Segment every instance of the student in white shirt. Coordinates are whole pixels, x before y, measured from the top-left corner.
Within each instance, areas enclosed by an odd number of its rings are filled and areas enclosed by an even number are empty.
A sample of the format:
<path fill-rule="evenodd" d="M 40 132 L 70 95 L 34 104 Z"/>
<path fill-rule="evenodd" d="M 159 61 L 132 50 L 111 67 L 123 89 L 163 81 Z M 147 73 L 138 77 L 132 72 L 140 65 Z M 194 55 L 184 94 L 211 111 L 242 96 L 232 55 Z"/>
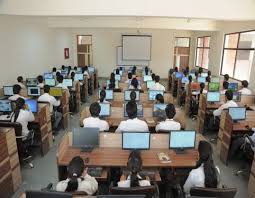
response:
<path fill-rule="evenodd" d="M 38 100 L 40 102 L 46 102 L 50 103 L 50 113 L 53 114 L 54 114 L 55 120 L 53 125 L 53 129 L 56 130 L 58 130 L 60 122 L 62 118 L 62 113 L 57 111 L 55 111 L 54 112 L 53 107 L 57 107 L 60 106 L 60 100 L 55 100 L 57 99 L 49 94 L 50 88 L 50 86 L 49 85 L 45 85 L 44 88 L 44 94 L 39 97 Z"/>
<path fill-rule="evenodd" d="M 226 74 L 224 76 L 224 81 L 227 81 L 228 82 L 230 77 L 228 76 L 230 75 Z"/>
<path fill-rule="evenodd" d="M 226 81 L 224 81 L 223 84 L 223 91 L 222 89 L 220 93 L 222 94 L 226 94 L 225 93 L 228 89 L 229 83 Z"/>
<path fill-rule="evenodd" d="M 13 86 L 13 93 L 14 95 L 9 97 L 8 99 L 11 101 L 15 101 L 19 98 L 21 98 L 25 99 L 26 98 L 20 95 L 21 89 L 20 85 L 16 84 Z"/>
<path fill-rule="evenodd" d="M 222 112 L 224 109 L 228 109 L 230 107 L 238 107 L 237 103 L 233 101 L 233 92 L 231 90 L 227 90 L 225 93 L 225 101 L 227 101 L 218 108 L 218 109 L 213 111 L 213 115 L 216 116 L 220 116 Z"/>
<path fill-rule="evenodd" d="M 98 102 L 95 102 L 91 104 L 89 109 L 90 111 L 91 117 L 85 118 L 83 121 L 84 128 L 88 127 L 89 128 L 99 128 L 101 132 L 102 131 L 108 131 L 109 129 L 109 125 L 105 120 L 101 120 L 100 121 L 99 116 L 101 109 L 101 107 Z"/>
<path fill-rule="evenodd" d="M 252 95 L 252 91 L 249 89 L 248 88 L 249 83 L 248 82 L 247 80 L 244 80 L 240 83 L 242 83 L 242 89 L 239 90 L 238 92 L 239 92 L 243 95 Z"/>
<path fill-rule="evenodd" d="M 121 179 L 122 180 L 118 182 L 118 187 L 122 187 L 126 188 L 142 186 L 149 186 L 151 185 L 148 176 L 146 179 L 142 179 L 142 178 L 139 174 L 139 173 L 142 169 L 142 159 L 139 151 L 132 151 L 129 156 L 127 164 L 127 167 L 130 173 L 127 177 L 124 175 L 122 175 Z"/>
<path fill-rule="evenodd" d="M 129 101 L 126 105 L 126 111 L 128 115 L 129 119 L 125 121 L 121 121 L 121 122 L 116 130 L 116 132 L 129 131 L 131 132 L 134 131 L 148 132 L 149 130 L 148 126 L 146 122 L 137 118 L 137 104 Z"/>
<path fill-rule="evenodd" d="M 39 86 L 42 90 L 44 88 L 43 77 L 44 76 L 40 75 L 38 77 L 37 75 L 38 84 L 38 88 Z"/>
<path fill-rule="evenodd" d="M 161 84 L 159 83 L 160 79 L 160 78 L 157 74 L 155 77 L 155 85 L 150 88 L 150 90 L 156 90 L 165 91 L 165 87 Z"/>
<path fill-rule="evenodd" d="M 88 70 L 88 66 L 85 66 L 83 69 L 83 75 L 87 77 L 87 79 L 90 79 L 90 75 Z"/>
<path fill-rule="evenodd" d="M 56 67 L 53 67 L 52 72 L 52 73 L 55 79 L 56 76 L 56 74 L 57 70 Z"/>
<path fill-rule="evenodd" d="M 23 89 L 26 89 L 26 87 L 24 83 L 23 78 L 22 76 L 18 76 L 17 81 L 19 82 L 16 84 L 21 85 L 19 86 Z"/>
<path fill-rule="evenodd" d="M 99 99 L 98 103 L 111 103 L 109 102 L 105 99 L 106 97 L 106 92 L 103 88 L 100 92 L 100 96 L 99 94 L 100 99 Z"/>
<path fill-rule="evenodd" d="M 95 178 L 90 176 L 87 172 L 87 168 L 85 167 L 84 162 L 82 158 L 78 156 L 75 156 L 71 161 L 68 166 L 68 175 L 67 179 L 59 182 L 58 183 L 56 187 L 56 191 L 65 192 L 69 192 L 82 191 L 87 193 L 88 195 L 92 195 L 96 193 L 98 189 L 98 183 Z"/>
<path fill-rule="evenodd" d="M 197 168 L 192 170 L 189 174 L 189 175 L 183 187 L 185 193 L 187 198 L 190 194 L 190 190 L 192 187 L 196 187 L 217 188 L 217 185 L 218 187 L 220 181 L 219 177 L 220 173 L 219 168 L 214 165 L 214 162 L 212 156 L 213 151 L 211 146 L 209 142 L 204 141 L 200 141 L 199 144 L 198 148 L 199 154 L 199 160 L 197 163 Z"/>
<path fill-rule="evenodd" d="M 170 104 L 167 105 L 165 110 L 167 118 L 166 120 L 161 122 L 157 125 L 156 124 L 156 129 L 155 127 L 156 132 L 161 131 L 178 130 L 182 129 L 181 128 L 181 127 L 180 123 L 173 120 L 174 116 L 176 115 L 176 111 L 174 105 L 170 103 Z"/>
<path fill-rule="evenodd" d="M 131 81 L 131 83 L 129 87 L 130 90 L 134 89 L 137 90 L 141 90 L 141 86 L 140 86 L 138 81 L 137 78 L 133 78 Z"/>
<path fill-rule="evenodd" d="M 131 72 L 128 73 L 128 78 L 125 82 L 125 83 L 130 84 L 131 84 L 132 76 L 133 76 Z"/>
<path fill-rule="evenodd" d="M 60 76 L 57 76 L 58 85 L 55 87 L 59 87 L 67 91 L 68 98 L 69 96 L 70 98 L 70 93 L 68 87 L 66 87 L 63 83 L 63 79 L 64 79 L 62 75 L 58 75 Z"/>

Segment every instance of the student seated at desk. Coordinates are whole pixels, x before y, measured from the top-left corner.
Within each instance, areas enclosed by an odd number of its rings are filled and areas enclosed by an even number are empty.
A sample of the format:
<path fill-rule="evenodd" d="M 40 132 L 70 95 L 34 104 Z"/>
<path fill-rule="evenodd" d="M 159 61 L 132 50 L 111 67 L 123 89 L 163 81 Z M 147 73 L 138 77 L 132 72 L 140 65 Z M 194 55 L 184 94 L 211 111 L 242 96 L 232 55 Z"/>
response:
<path fill-rule="evenodd" d="M 148 126 L 146 122 L 137 118 L 137 107 L 136 103 L 132 102 L 129 101 L 126 105 L 126 110 L 129 119 L 124 121 L 121 121 L 117 129 L 116 128 L 116 132 L 129 131 L 135 131 L 148 132 L 149 130 Z"/>
<path fill-rule="evenodd" d="M 196 115 L 198 114 L 199 103 L 200 95 L 202 94 L 206 94 L 207 92 L 208 91 L 203 88 L 205 88 L 205 84 L 204 83 L 200 83 L 200 90 L 198 91 L 192 91 L 192 94 L 190 106 L 190 114 L 193 119 L 196 119 Z"/>
<path fill-rule="evenodd" d="M 188 177 L 183 187 L 185 193 L 187 198 L 190 194 L 190 189 L 193 187 L 197 187 L 216 188 L 219 184 L 220 180 L 219 178 L 220 172 L 218 167 L 214 165 L 214 162 L 212 157 L 213 151 L 211 146 L 209 142 L 204 141 L 200 141 L 199 144 L 198 149 L 199 155 L 199 159 L 197 163 L 196 169 L 194 169 L 190 172 Z"/>
<path fill-rule="evenodd" d="M 144 70 L 146 76 L 147 75 L 149 74 L 149 70 L 147 66 L 146 66 Z"/>
<path fill-rule="evenodd" d="M 83 75 L 87 77 L 87 79 L 90 79 L 89 71 L 88 70 L 88 66 L 86 66 L 82 68 L 82 71 Z"/>
<path fill-rule="evenodd" d="M 21 89 L 20 85 L 16 84 L 13 86 L 13 93 L 14 95 L 9 97 L 8 99 L 11 101 L 15 101 L 19 98 L 21 98 L 25 99 L 26 98 L 20 95 Z"/>
<path fill-rule="evenodd" d="M 249 89 L 248 88 L 249 83 L 248 82 L 247 80 L 244 80 L 240 83 L 242 84 L 242 88 L 237 92 L 239 92 L 243 95 L 252 95 L 252 91 Z"/>
<path fill-rule="evenodd" d="M 130 173 L 127 177 L 124 175 L 121 176 L 121 180 L 118 183 L 118 187 L 127 187 L 125 188 L 144 186 L 149 186 L 151 185 L 148 177 L 145 179 L 142 178 L 139 174 L 139 173 L 142 169 L 142 159 L 139 151 L 132 151 L 129 156 L 127 164 L 127 167 L 130 172 Z"/>
<path fill-rule="evenodd" d="M 157 74 L 155 77 L 155 85 L 150 88 L 150 90 L 156 90 L 165 91 L 165 87 L 161 84 L 159 83 L 160 79 L 160 78 Z"/>
<path fill-rule="evenodd" d="M 226 74 L 224 76 L 224 81 L 227 81 L 228 82 L 230 77 L 228 76 L 230 75 Z"/>
<path fill-rule="evenodd" d="M 155 81 L 155 76 L 156 76 L 153 72 L 151 75 L 152 81 Z"/>
<path fill-rule="evenodd" d="M 132 90 L 133 89 L 137 90 L 141 90 L 141 86 L 140 86 L 138 81 L 137 78 L 133 78 L 131 81 L 131 83 L 128 89 Z"/>
<path fill-rule="evenodd" d="M 90 176 L 87 172 L 88 169 L 85 167 L 84 162 L 82 158 L 78 156 L 75 156 L 71 161 L 68 166 L 68 175 L 67 179 L 59 182 L 58 183 L 56 187 L 56 191 L 65 192 L 71 192 L 80 191 L 85 192 L 89 195 L 92 195 L 97 192 L 98 188 L 98 183 L 95 178 Z"/>
<path fill-rule="evenodd" d="M 24 83 L 23 78 L 22 76 L 18 76 L 17 81 L 18 83 L 16 84 L 20 85 L 21 89 L 26 89 L 26 87 Z"/>
<path fill-rule="evenodd" d="M 180 123 L 173 120 L 173 119 L 176 114 L 175 106 L 173 104 L 169 104 L 166 106 L 165 113 L 167 117 L 167 119 L 166 120 L 161 122 L 158 125 L 157 124 L 155 129 L 157 133 L 159 131 L 163 131 L 180 130 L 181 128 L 181 127 Z"/>
<path fill-rule="evenodd" d="M 60 100 L 56 100 L 55 97 L 54 97 L 49 94 L 50 88 L 50 86 L 49 85 L 45 85 L 44 88 L 44 94 L 39 97 L 38 100 L 40 102 L 46 102 L 50 103 L 50 113 L 53 114 L 54 114 L 55 122 L 54 120 L 53 130 L 58 130 L 59 125 L 62 118 L 62 113 L 53 110 L 53 107 L 57 107 L 60 106 Z"/>
<path fill-rule="evenodd" d="M 44 76 L 40 75 L 38 77 L 37 75 L 38 84 L 39 82 L 38 87 L 40 87 L 41 89 L 44 88 L 43 77 Z"/>
<path fill-rule="evenodd" d="M 223 84 L 223 90 L 220 91 L 221 94 L 225 94 L 225 93 L 228 89 L 229 83 L 226 81 L 224 81 Z"/>
<path fill-rule="evenodd" d="M 128 73 L 128 79 L 124 82 L 130 84 L 131 84 L 132 79 L 132 75 L 133 76 L 131 72 Z"/>
<path fill-rule="evenodd" d="M 67 94 L 69 98 L 70 96 L 70 95 L 68 87 L 66 87 L 63 83 L 63 79 L 64 79 L 62 75 L 58 75 L 60 76 L 57 76 L 58 85 L 55 87 L 59 87 L 62 88 L 62 89 L 67 91 Z"/>
<path fill-rule="evenodd" d="M 98 102 L 99 103 L 111 103 L 105 99 L 106 97 L 106 91 L 102 89 L 100 92 L 100 98 Z"/>
<path fill-rule="evenodd" d="M 56 67 L 53 67 L 52 72 L 53 76 L 56 77 L 56 73 L 57 71 Z"/>
<path fill-rule="evenodd" d="M 98 102 L 95 102 L 91 104 L 89 109 L 91 116 L 92 117 L 85 118 L 83 121 L 84 128 L 88 127 L 89 128 L 99 128 L 101 132 L 102 131 L 108 131 L 109 129 L 109 124 L 104 120 L 99 119 L 99 115 L 101 110 L 101 107 Z"/>

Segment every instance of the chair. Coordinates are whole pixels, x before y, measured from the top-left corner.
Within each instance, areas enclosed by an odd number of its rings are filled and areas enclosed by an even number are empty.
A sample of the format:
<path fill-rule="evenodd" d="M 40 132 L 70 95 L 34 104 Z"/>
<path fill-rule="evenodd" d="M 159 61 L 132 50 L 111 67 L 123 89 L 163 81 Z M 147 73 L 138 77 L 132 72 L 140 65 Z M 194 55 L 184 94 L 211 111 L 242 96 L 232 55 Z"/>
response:
<path fill-rule="evenodd" d="M 191 196 L 211 197 L 224 198 L 234 198 L 235 194 L 236 194 L 237 190 L 236 188 L 210 188 L 194 187 L 195 188 L 191 188 L 190 193 Z"/>

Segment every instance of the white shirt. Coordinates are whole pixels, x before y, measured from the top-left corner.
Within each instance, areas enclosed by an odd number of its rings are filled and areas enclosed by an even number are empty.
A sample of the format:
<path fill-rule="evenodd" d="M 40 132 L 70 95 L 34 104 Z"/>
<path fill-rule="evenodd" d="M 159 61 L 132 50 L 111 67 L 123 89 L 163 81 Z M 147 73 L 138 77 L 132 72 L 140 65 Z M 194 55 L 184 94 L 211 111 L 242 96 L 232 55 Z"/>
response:
<path fill-rule="evenodd" d="M 128 176 L 127 180 L 121 181 L 118 182 L 118 187 L 130 188 L 131 183 L 130 180 L 130 176 Z M 149 186 L 151 185 L 150 182 L 151 181 L 145 180 L 139 180 L 139 186 Z M 140 175 L 137 175 L 139 179 L 142 179 Z"/>
<path fill-rule="evenodd" d="M 90 79 L 90 75 L 89 75 L 88 71 L 84 71 L 83 75 L 86 76 L 87 76 L 88 79 Z"/>
<path fill-rule="evenodd" d="M 34 115 L 31 111 L 30 109 L 29 111 L 27 110 L 21 109 L 17 119 L 16 122 L 20 123 L 22 126 L 22 134 L 23 136 L 27 136 L 29 132 L 28 127 L 27 129 L 28 122 L 31 122 L 35 120 Z M 11 121 L 14 122 L 14 113 L 12 113 L 11 117 Z"/>
<path fill-rule="evenodd" d="M 86 174 L 86 177 L 85 175 L 84 180 L 79 179 L 81 178 L 76 179 L 78 180 L 78 187 L 77 191 L 81 191 L 85 192 L 89 195 L 93 195 L 98 189 L 98 183 L 95 178 L 90 176 L 91 175 Z M 65 192 L 68 185 L 69 179 L 64 180 L 59 182 L 58 183 L 56 187 L 56 191 Z"/>
<path fill-rule="evenodd" d="M 156 81 L 155 85 L 153 85 L 150 89 L 150 90 L 154 90 L 165 91 L 165 87 L 159 83 L 157 82 Z"/>
<path fill-rule="evenodd" d="M 125 121 L 121 121 L 117 129 L 116 128 L 116 132 L 128 131 L 132 131 L 136 132 L 134 131 L 141 132 L 148 132 L 149 130 L 148 126 L 146 122 L 137 118 L 133 118 L 135 119 L 129 119 Z"/>
<path fill-rule="evenodd" d="M 43 88 L 44 88 L 44 83 L 40 83 L 39 82 L 38 87 Z"/>
<path fill-rule="evenodd" d="M 185 193 L 187 198 L 189 196 L 190 190 L 193 187 L 205 187 L 204 181 L 205 182 L 204 165 L 202 164 L 201 166 L 196 169 L 194 169 L 190 172 L 188 177 L 183 187 Z M 218 167 L 216 167 L 218 178 L 218 182 L 219 184 L 219 179 L 220 171 Z"/>
<path fill-rule="evenodd" d="M 200 90 L 196 90 L 198 91 L 192 91 L 192 95 L 199 95 L 200 94 Z M 207 94 L 208 91 L 204 89 L 203 90 L 202 94 Z"/>
<path fill-rule="evenodd" d="M 99 128 L 101 132 L 102 131 L 108 131 L 109 129 L 109 125 L 105 120 L 101 120 L 97 117 L 87 117 L 89 118 L 85 118 L 83 121 L 84 128 Z"/>
<path fill-rule="evenodd" d="M 155 130 L 158 131 L 163 131 L 176 130 L 180 130 L 181 128 L 181 124 L 177 122 L 172 119 L 166 119 L 166 120 L 161 122 L 157 125 L 156 126 Z"/>
<path fill-rule="evenodd" d="M 104 100 L 102 103 L 105 103 L 109 104 L 110 102 L 105 99 Z M 100 103 L 101 103 L 99 99 L 97 102 Z"/>
<path fill-rule="evenodd" d="M 229 101 L 228 101 L 224 104 L 222 104 L 218 109 L 213 111 L 213 115 L 216 116 L 220 116 L 222 112 L 224 109 L 228 109 L 230 107 L 238 107 L 237 103 L 232 100 Z"/>
<path fill-rule="evenodd" d="M 132 90 L 136 88 L 132 85 L 130 85 L 128 89 Z M 138 84 L 137 89 L 141 90 L 141 86 L 139 85 Z"/>
<path fill-rule="evenodd" d="M 46 102 L 50 103 L 50 111 L 52 114 L 53 110 L 53 106 L 58 106 L 60 105 L 60 101 L 55 99 L 56 98 L 47 93 L 45 93 L 39 97 L 38 100 L 40 102 Z"/>
<path fill-rule="evenodd" d="M 65 90 L 67 90 L 67 94 L 69 98 L 70 96 L 70 95 L 68 87 L 67 88 L 64 84 L 60 83 L 55 87 L 59 87 Z"/>
<path fill-rule="evenodd" d="M 224 93 L 228 90 L 226 89 L 222 90 L 221 89 L 220 94 L 226 94 Z"/>
<path fill-rule="evenodd" d="M 13 101 L 15 101 L 19 98 L 23 98 L 24 100 L 27 99 L 22 96 L 18 94 L 14 94 L 14 95 L 9 97 L 8 100 Z"/>
<path fill-rule="evenodd" d="M 23 83 L 19 82 L 17 83 L 22 89 L 26 89 L 26 87 Z"/>
<path fill-rule="evenodd" d="M 252 91 L 250 89 L 246 88 L 243 88 L 238 91 L 239 92 L 243 95 L 252 95 Z"/>

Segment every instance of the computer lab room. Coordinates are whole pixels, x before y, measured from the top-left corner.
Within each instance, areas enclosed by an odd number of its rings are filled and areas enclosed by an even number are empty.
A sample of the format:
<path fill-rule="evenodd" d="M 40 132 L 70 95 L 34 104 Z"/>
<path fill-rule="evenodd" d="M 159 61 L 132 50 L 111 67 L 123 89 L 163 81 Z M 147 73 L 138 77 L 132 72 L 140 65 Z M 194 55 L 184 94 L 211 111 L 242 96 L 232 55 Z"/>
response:
<path fill-rule="evenodd" d="M 128 1 L 120 0 L 44 0 L 0 0 L 0 198 L 208 198 L 255 198 L 255 4 L 255 0 L 195 0 L 132 0 Z"/>

